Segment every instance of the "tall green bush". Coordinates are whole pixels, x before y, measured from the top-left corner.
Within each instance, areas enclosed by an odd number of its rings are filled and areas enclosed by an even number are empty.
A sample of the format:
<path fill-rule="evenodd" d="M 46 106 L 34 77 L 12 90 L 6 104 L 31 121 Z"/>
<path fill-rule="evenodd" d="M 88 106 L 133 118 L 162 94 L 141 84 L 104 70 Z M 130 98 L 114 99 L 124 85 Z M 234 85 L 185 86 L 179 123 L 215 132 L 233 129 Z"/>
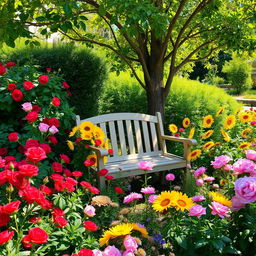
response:
<path fill-rule="evenodd" d="M 227 77 L 229 82 L 230 82 L 232 87 L 235 91 L 238 95 L 239 94 L 247 90 L 247 89 L 251 88 L 252 84 L 251 75 L 251 66 L 248 62 L 248 60 L 242 58 L 237 56 L 233 56 L 233 59 L 225 64 L 223 68 L 223 72 L 227 73 Z"/>
<path fill-rule="evenodd" d="M 41 67 L 41 71 L 45 71 L 49 67 L 56 71 L 63 73 L 63 78 L 71 85 L 70 89 L 72 96 L 69 100 L 70 104 L 75 108 L 74 112 L 84 118 L 97 115 L 98 101 L 99 96 L 106 74 L 106 67 L 104 61 L 103 61 L 89 50 L 84 48 L 77 48 L 73 45 L 66 45 L 51 45 L 34 48 L 23 47 L 3 55 L 1 59 L 16 61 L 21 65 L 28 63 L 35 65 L 39 65 Z"/>

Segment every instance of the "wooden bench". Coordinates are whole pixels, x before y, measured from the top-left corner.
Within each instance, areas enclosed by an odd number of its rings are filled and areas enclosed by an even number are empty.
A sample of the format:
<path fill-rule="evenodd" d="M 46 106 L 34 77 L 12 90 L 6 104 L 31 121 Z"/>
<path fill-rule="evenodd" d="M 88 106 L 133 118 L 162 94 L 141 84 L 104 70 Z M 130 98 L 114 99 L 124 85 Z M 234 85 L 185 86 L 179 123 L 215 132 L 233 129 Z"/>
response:
<path fill-rule="evenodd" d="M 186 168 L 188 162 L 187 157 L 190 151 L 192 145 L 196 144 L 196 140 L 179 137 L 164 135 L 163 125 L 160 113 L 156 113 L 156 116 L 134 113 L 113 113 L 89 118 L 82 120 L 77 116 L 76 122 L 78 126 L 85 121 L 89 121 L 98 126 L 102 129 L 109 140 L 114 151 L 114 155 L 108 158 L 108 162 L 104 165 L 103 157 L 108 155 L 107 150 L 102 149 L 95 147 L 90 147 L 97 155 L 97 171 L 105 168 L 109 171 L 109 175 L 113 175 L 115 179 L 144 174 L 145 172 L 137 167 L 139 161 L 153 161 L 153 170 L 147 171 L 147 173 L 157 172 L 166 170 L 182 168 Z M 184 152 L 183 156 L 178 156 L 167 152 L 166 140 L 182 142 L 184 146 Z M 105 178 L 97 175 L 98 181 L 98 185 L 102 190 L 105 186 Z"/>

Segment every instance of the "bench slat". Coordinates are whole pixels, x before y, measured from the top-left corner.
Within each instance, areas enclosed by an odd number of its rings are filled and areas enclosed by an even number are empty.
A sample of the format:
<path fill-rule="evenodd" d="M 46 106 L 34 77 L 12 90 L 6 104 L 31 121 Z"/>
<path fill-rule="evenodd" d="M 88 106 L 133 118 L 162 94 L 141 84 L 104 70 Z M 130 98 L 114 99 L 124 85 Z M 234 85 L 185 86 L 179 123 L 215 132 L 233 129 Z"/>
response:
<path fill-rule="evenodd" d="M 117 139 L 116 134 L 115 125 L 113 121 L 110 121 L 109 124 L 110 135 L 112 148 L 114 151 L 114 157 L 117 156 L 118 156 L 118 150 Z"/>
<path fill-rule="evenodd" d="M 126 120 L 126 125 L 127 133 L 129 148 L 129 154 L 135 154 L 134 138 L 133 132 L 132 129 L 131 121 L 130 120 Z"/>
<path fill-rule="evenodd" d="M 154 151 L 158 151 L 159 150 L 158 147 L 158 140 L 156 130 L 155 123 L 150 122 L 152 123 L 150 123 L 150 128 L 152 140 L 153 148 Z"/>
<path fill-rule="evenodd" d="M 104 132 L 104 133 L 107 138 L 106 124 L 107 123 L 100 123 L 100 127 Z"/>
<path fill-rule="evenodd" d="M 144 122 L 142 122 L 143 132 L 143 136 L 145 144 L 145 148 L 146 152 L 151 152 L 150 140 L 149 139 L 148 127 L 147 122 L 142 121 Z"/>
<path fill-rule="evenodd" d="M 140 126 L 138 121 L 136 120 L 135 119 L 134 123 L 136 138 L 138 153 L 139 155 L 143 153 L 142 140 Z"/>
<path fill-rule="evenodd" d="M 119 120 L 120 121 L 117 121 L 118 126 L 119 142 L 121 146 L 122 155 L 125 155 L 123 156 L 127 155 L 126 146 L 125 134 L 124 133 L 123 121 Z"/>

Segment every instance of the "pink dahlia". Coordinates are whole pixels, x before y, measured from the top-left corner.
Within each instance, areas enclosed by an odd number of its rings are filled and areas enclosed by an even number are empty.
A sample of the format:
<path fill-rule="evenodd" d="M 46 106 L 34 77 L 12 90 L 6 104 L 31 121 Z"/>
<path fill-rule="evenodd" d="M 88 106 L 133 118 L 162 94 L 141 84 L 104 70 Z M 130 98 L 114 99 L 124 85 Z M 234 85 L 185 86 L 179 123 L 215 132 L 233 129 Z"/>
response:
<path fill-rule="evenodd" d="M 246 159 L 238 159 L 233 165 L 234 174 L 239 175 L 239 174 L 248 173 L 252 175 L 255 175 L 256 173 L 256 165 L 253 161 Z"/>
<path fill-rule="evenodd" d="M 242 204 L 240 200 L 237 196 L 233 196 L 231 200 L 232 201 L 232 205 L 231 209 L 234 211 L 236 211 L 240 210 L 240 209 L 245 207 L 245 205 L 243 202 Z"/>
<path fill-rule="evenodd" d="M 146 194 L 154 194 L 155 192 L 155 188 L 154 188 L 150 186 L 146 187 L 141 189 L 141 193 Z"/>
<path fill-rule="evenodd" d="M 168 174 L 167 174 L 165 178 L 166 178 L 167 181 L 173 181 L 175 179 L 175 175 L 171 173 L 170 173 Z"/>
<path fill-rule="evenodd" d="M 197 195 L 193 197 L 192 196 L 192 200 L 195 202 L 198 202 L 206 200 L 204 199 L 206 198 L 202 195 Z"/>
<path fill-rule="evenodd" d="M 195 216 L 199 218 L 203 215 L 206 215 L 206 208 L 201 206 L 202 205 L 195 204 L 197 205 L 192 206 L 189 211 L 189 215 L 191 216 Z"/>
<path fill-rule="evenodd" d="M 222 218 L 226 217 L 230 217 L 230 215 L 228 215 L 229 209 L 229 207 L 225 206 L 220 203 L 213 201 L 209 206 L 212 210 L 212 212 L 210 212 L 214 215 L 217 215 Z"/>
<path fill-rule="evenodd" d="M 254 150 L 247 150 L 245 151 L 246 155 L 246 158 L 251 160 L 256 161 L 256 151 Z"/>
<path fill-rule="evenodd" d="M 143 198 L 142 194 L 137 193 L 133 192 L 131 193 L 124 198 L 123 203 L 129 203 L 137 199 L 139 199 Z"/>
<path fill-rule="evenodd" d="M 216 169 L 222 168 L 225 165 L 233 159 L 229 156 L 225 155 L 222 155 L 220 156 L 215 157 L 214 161 L 211 161 L 211 165 Z"/>
<path fill-rule="evenodd" d="M 203 174 L 204 174 L 207 169 L 206 167 L 202 167 L 198 168 L 194 173 L 194 176 L 197 178 Z"/>
<path fill-rule="evenodd" d="M 138 167 L 139 169 L 147 171 L 148 170 L 152 170 L 153 168 L 153 163 L 150 161 L 141 161 L 138 163 Z"/>

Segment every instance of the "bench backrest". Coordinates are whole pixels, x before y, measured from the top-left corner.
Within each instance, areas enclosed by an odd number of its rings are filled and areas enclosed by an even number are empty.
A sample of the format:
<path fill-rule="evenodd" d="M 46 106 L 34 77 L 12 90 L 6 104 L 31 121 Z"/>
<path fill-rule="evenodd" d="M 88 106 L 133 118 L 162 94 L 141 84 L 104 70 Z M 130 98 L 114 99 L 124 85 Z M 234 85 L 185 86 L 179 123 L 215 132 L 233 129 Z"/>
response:
<path fill-rule="evenodd" d="M 93 117 L 82 120 L 81 121 L 78 115 L 76 121 L 78 125 L 85 121 L 89 121 L 98 126 L 102 129 L 109 140 L 114 151 L 114 155 L 108 159 L 108 162 L 112 162 L 124 160 L 129 159 L 139 158 L 146 155 L 151 156 L 161 154 L 166 151 L 166 147 L 164 142 L 160 136 L 164 134 L 162 121 L 160 112 L 153 116 L 144 114 L 134 113 L 114 113 L 112 114 L 107 114 Z"/>

